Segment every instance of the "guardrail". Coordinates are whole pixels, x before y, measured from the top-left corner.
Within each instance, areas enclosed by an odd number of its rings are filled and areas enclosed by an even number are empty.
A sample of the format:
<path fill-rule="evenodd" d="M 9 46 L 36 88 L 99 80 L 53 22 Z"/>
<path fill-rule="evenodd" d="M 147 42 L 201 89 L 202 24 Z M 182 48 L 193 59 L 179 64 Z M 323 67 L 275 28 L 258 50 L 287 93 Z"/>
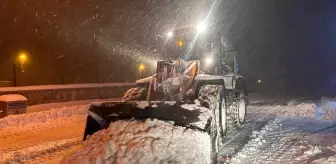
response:
<path fill-rule="evenodd" d="M 0 87 L 9 87 L 13 85 L 12 82 L 13 81 L 0 81 Z"/>
<path fill-rule="evenodd" d="M 7 92 L 24 91 L 45 90 L 51 90 L 68 89 L 72 89 L 91 88 L 96 88 L 109 87 L 128 86 L 135 86 L 135 83 L 92 83 L 88 84 L 74 84 L 56 85 L 44 85 L 28 86 L 10 87 L 0 87 L 0 92 Z"/>
<path fill-rule="evenodd" d="M 19 94 L 23 95 L 28 98 L 28 105 L 34 105 L 39 104 L 59 102 L 76 101 L 80 100 L 101 99 L 105 99 L 118 97 L 122 97 L 124 92 L 136 85 L 135 83 L 93 83 L 91 84 L 78 84 L 56 85 L 46 85 L 34 86 L 12 87 L 0 87 L 0 95 L 9 94 Z"/>

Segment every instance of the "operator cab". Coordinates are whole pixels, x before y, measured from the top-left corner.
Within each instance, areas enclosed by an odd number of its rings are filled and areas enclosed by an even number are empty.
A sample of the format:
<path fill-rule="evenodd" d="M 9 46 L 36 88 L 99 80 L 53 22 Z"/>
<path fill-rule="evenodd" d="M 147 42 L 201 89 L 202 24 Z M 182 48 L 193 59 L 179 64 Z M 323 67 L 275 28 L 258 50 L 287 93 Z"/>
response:
<path fill-rule="evenodd" d="M 198 60 L 197 56 L 201 56 L 200 52 L 204 52 L 202 45 L 204 43 L 200 42 L 205 39 L 201 38 L 205 36 L 199 34 L 195 28 L 189 27 L 185 26 L 187 27 L 181 27 L 177 28 L 170 32 L 165 45 L 165 53 L 169 54 L 170 57 L 179 58 L 186 60 L 192 60 L 191 58 Z"/>
<path fill-rule="evenodd" d="M 201 72 L 216 74 L 222 76 L 232 73 L 236 71 L 235 55 L 235 51 L 224 51 L 224 47 L 222 43 L 222 36 L 218 33 L 200 33 L 193 27 L 186 26 L 177 28 L 167 34 L 168 38 L 164 48 L 165 48 L 165 52 L 169 57 L 177 59 L 179 58 L 188 61 L 193 60 L 197 60 L 201 61 L 202 68 Z"/>

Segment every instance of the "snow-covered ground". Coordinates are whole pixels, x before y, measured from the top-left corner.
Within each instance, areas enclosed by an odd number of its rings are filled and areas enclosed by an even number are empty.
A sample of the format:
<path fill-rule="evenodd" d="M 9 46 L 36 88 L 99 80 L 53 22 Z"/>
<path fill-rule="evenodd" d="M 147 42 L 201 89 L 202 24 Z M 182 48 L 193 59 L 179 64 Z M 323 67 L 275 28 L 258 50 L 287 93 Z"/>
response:
<path fill-rule="evenodd" d="M 47 104 L 31 108 L 31 113 L 0 119 L 0 163 L 45 163 L 49 161 L 58 164 L 64 155 L 63 163 L 82 161 L 98 154 L 104 154 L 93 159 L 100 161 L 115 159 L 123 163 L 144 161 L 152 163 L 159 163 L 154 156 L 160 156 L 166 161 L 186 161 L 190 163 L 208 163 L 207 154 L 209 154 L 207 136 L 201 132 L 190 130 L 180 127 L 173 127 L 170 123 L 154 120 L 147 120 L 146 122 L 130 121 L 115 122 L 110 128 L 94 135 L 86 142 L 81 142 L 87 112 L 88 104 L 70 103 L 66 105 L 53 104 L 54 109 L 47 108 Z M 336 114 L 332 104 L 326 105 L 305 101 L 254 101 L 248 109 L 247 121 L 241 131 L 229 131 L 224 145 L 220 150 L 220 161 L 234 164 L 247 163 L 336 163 L 336 119 Z M 317 108 L 322 110 L 322 116 L 316 113 Z M 145 154 L 138 150 L 144 147 Z M 74 154 L 75 150 L 85 150 Z M 43 112 L 43 108 L 50 109 Z M 172 135 L 161 135 L 163 134 L 174 134 Z M 173 138 L 175 142 L 170 142 Z"/>
<path fill-rule="evenodd" d="M 51 109 L 46 111 L 40 112 L 30 113 L 22 115 L 11 115 L 2 119 L 0 119 L 0 127 L 1 129 L 13 127 L 26 127 L 32 125 L 40 125 L 44 123 L 47 124 L 51 121 L 52 121 L 60 119 L 66 119 L 77 116 L 82 115 L 86 115 L 89 107 L 89 105 L 75 105 L 77 106 L 66 107 Z"/>
<path fill-rule="evenodd" d="M 27 110 L 28 114 L 10 116 L 0 119 L 0 163 L 27 163 L 31 164 L 36 163 L 45 163 L 56 164 L 62 159 L 64 155 L 68 154 L 77 149 L 81 146 L 80 143 L 82 139 L 87 113 L 90 104 L 94 102 L 109 101 L 116 101 L 121 99 L 119 98 L 113 98 L 115 99 L 97 100 L 90 100 L 55 103 L 29 106 Z"/>
<path fill-rule="evenodd" d="M 81 138 L 71 138 L 69 139 L 64 139 L 55 141 L 45 142 L 27 147 L 18 148 L 17 147 L 15 151 L 0 151 L 0 163 L 6 164 L 6 163 L 10 164 L 11 163 L 32 163 L 32 161 L 36 158 L 48 153 L 56 152 L 60 150 L 68 148 L 79 143 Z"/>
<path fill-rule="evenodd" d="M 278 104 L 271 105 L 266 103 L 266 105 L 258 104 L 258 106 L 250 106 L 249 111 L 250 119 L 259 120 L 265 116 L 271 116 L 274 118 L 265 122 L 261 129 L 252 130 L 246 139 L 246 141 L 242 141 L 244 145 L 238 148 L 238 151 L 229 158 L 222 161 L 233 163 L 232 164 L 254 163 L 259 164 L 270 163 L 274 164 L 281 163 L 291 163 L 295 164 L 306 163 L 336 163 L 336 116 L 335 112 L 336 106 L 326 105 L 323 103 L 319 103 L 315 104 L 311 102 L 299 103 L 301 102 L 289 101 L 288 105 Z M 317 115 L 317 109 L 324 111 L 323 115 Z M 241 132 L 233 132 L 238 134 Z"/>
<path fill-rule="evenodd" d="M 336 157 L 336 152 L 329 148 L 335 147 L 336 135 L 327 131 L 323 132 L 322 130 L 330 127 L 335 124 L 335 122 L 327 121 L 315 121 L 299 118 L 276 117 L 276 120 L 271 121 L 263 128 L 259 131 L 253 131 L 251 138 L 245 146 L 235 155 L 231 161 L 231 163 L 255 163 L 259 164 L 268 163 L 316 163 L 316 160 L 333 163 L 335 163 L 336 161 L 332 160 Z M 329 140 L 324 144 L 322 140 L 318 141 L 316 139 L 329 136 Z M 311 136 L 315 134 L 315 137 Z M 334 133 L 335 129 L 333 129 Z"/>
<path fill-rule="evenodd" d="M 89 104 L 98 100 L 92 100 L 88 101 L 80 101 L 72 102 L 47 104 L 32 106 L 28 107 L 28 114 L 10 116 L 0 119 L 0 163 L 43 163 L 55 160 L 53 163 L 59 163 L 59 162 L 63 156 L 71 152 L 75 148 L 79 146 L 81 141 Z"/>

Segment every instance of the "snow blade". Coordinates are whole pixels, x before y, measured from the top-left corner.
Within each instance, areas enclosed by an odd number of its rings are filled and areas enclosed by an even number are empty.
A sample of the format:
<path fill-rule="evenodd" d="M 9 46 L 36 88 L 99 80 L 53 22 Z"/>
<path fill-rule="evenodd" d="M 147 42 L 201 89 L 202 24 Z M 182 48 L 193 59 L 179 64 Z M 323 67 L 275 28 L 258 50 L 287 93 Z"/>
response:
<path fill-rule="evenodd" d="M 110 102 L 96 103 L 91 105 L 89 111 L 86 124 L 83 140 L 86 140 L 87 136 L 91 135 L 100 130 L 105 129 L 113 122 L 120 120 L 126 120 L 130 119 L 143 120 L 150 118 L 157 119 L 164 121 L 173 121 L 175 125 L 199 130 L 209 132 L 209 128 L 211 113 L 208 109 L 196 104 L 178 104 L 174 102 L 169 102 L 157 101 L 153 102 L 141 101 L 135 102 Z"/>

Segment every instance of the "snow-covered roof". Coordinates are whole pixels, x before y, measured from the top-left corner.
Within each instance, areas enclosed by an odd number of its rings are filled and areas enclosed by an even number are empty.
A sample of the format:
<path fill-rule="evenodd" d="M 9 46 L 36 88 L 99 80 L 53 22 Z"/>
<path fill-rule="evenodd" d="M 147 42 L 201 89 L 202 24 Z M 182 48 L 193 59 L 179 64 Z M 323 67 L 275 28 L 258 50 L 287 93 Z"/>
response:
<path fill-rule="evenodd" d="M 8 95 L 4 95 L 0 96 L 0 101 L 5 102 L 21 101 L 27 101 L 29 100 L 25 97 L 21 95 L 17 94 L 6 94 Z"/>
<path fill-rule="evenodd" d="M 0 92 L 7 92 L 22 91 L 26 91 L 43 90 L 52 90 L 65 89 L 84 88 L 98 88 L 103 87 L 122 86 L 133 86 L 136 84 L 134 83 L 92 83 L 90 84 L 75 84 L 57 85 L 42 85 L 32 86 L 14 87 L 0 87 Z"/>

